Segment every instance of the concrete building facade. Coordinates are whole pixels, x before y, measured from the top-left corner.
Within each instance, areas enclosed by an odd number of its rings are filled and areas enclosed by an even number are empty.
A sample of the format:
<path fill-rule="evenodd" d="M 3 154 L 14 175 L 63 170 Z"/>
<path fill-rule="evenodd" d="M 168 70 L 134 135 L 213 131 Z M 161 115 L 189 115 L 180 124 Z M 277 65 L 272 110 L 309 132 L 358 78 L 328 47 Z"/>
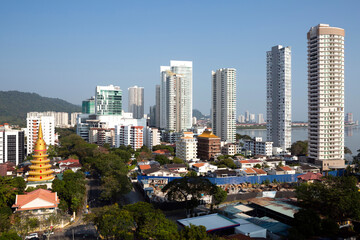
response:
<path fill-rule="evenodd" d="M 197 159 L 197 141 L 194 137 L 194 134 L 191 132 L 183 132 L 183 136 L 176 142 L 176 157 L 177 157 L 183 160 L 188 161 L 195 159 Z"/>
<path fill-rule="evenodd" d="M 25 157 L 24 140 L 25 140 L 24 135 L 24 131 L 23 131 L 12 129 L 7 123 L 2 126 L 0 124 L 0 164 L 7 162 L 11 162 L 17 165 L 23 161 Z"/>
<path fill-rule="evenodd" d="M 212 130 L 210 129 L 206 129 L 202 134 L 198 136 L 197 141 L 198 139 L 198 158 L 202 160 L 209 160 L 212 158 L 214 158 L 221 153 L 221 138 L 213 134 Z"/>
<path fill-rule="evenodd" d="M 291 48 L 279 45 L 272 47 L 271 51 L 267 51 L 267 113 L 266 117 L 267 127 L 267 142 L 273 142 L 274 147 L 281 147 L 285 153 L 291 146 Z"/>
<path fill-rule="evenodd" d="M 212 71 L 212 126 L 214 134 L 220 137 L 221 141 L 225 141 L 231 143 L 235 142 L 236 128 L 235 123 L 236 125 L 236 70 L 233 68 L 224 68 L 216 71 L 216 72 Z"/>
<path fill-rule="evenodd" d="M 160 91 L 160 128 L 177 132 L 186 130 L 192 127 L 192 61 L 170 61 L 170 66 L 161 66 L 160 69 L 161 80 Z"/>
<path fill-rule="evenodd" d="M 53 116 L 41 116 L 39 117 L 27 117 L 27 127 L 26 131 L 27 141 L 27 153 L 28 155 L 32 153 L 34 148 L 34 144 L 36 143 L 38 136 L 38 131 L 40 122 L 41 122 L 43 137 L 47 145 L 54 145 L 55 143 L 55 121 Z"/>
<path fill-rule="evenodd" d="M 142 87 L 135 86 L 133 87 L 128 88 L 128 112 L 134 113 L 133 114 L 133 118 L 139 119 L 144 117 L 144 88 Z"/>
<path fill-rule="evenodd" d="M 308 46 L 308 140 L 309 144 L 308 151 L 308 157 L 309 161 L 321 166 L 323 170 L 327 170 L 333 167 L 339 167 L 344 165 L 344 41 L 345 33 L 344 29 L 329 26 L 328 24 L 320 24 L 311 28 L 307 34 Z"/>

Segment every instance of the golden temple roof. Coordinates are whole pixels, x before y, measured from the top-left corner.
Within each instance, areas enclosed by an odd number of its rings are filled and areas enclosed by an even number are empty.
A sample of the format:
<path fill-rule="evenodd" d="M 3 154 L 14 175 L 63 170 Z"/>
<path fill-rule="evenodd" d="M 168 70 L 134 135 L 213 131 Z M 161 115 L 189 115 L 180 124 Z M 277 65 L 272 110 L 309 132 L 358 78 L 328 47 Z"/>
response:
<path fill-rule="evenodd" d="M 221 138 L 219 137 L 214 134 L 213 133 L 210 129 L 206 129 L 202 134 L 197 137 L 200 138 L 198 137 L 203 138 Z"/>

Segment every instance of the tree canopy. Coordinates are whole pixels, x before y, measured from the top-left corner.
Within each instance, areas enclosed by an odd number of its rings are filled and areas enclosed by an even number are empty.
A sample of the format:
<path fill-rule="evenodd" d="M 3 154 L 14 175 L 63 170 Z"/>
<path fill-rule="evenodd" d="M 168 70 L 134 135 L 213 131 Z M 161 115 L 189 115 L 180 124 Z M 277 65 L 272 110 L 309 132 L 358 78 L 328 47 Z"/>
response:
<path fill-rule="evenodd" d="M 66 170 L 63 174 L 63 180 L 56 179 L 53 181 L 52 188 L 59 196 L 60 200 L 60 208 L 66 212 L 69 210 L 72 212 L 75 212 L 81 208 L 83 204 L 86 190 L 85 185 L 85 176 L 80 170 L 75 173 L 71 170 Z"/>
<path fill-rule="evenodd" d="M 325 178 L 322 182 L 315 182 L 311 184 L 304 183 L 296 188 L 296 195 L 301 206 L 306 209 L 309 209 L 323 216 L 339 221 L 349 219 L 360 220 L 360 194 L 356 185 L 358 180 L 354 177 L 334 177 L 330 176 Z"/>
<path fill-rule="evenodd" d="M 179 239 L 179 234 L 175 223 L 165 218 L 165 216 L 160 209 L 154 209 L 152 205 L 144 202 L 138 202 L 138 203 L 127 205 L 121 208 L 116 204 L 110 206 L 106 206 L 98 209 L 88 216 L 88 221 L 92 221 L 97 226 L 99 233 L 107 239 Z"/>
<path fill-rule="evenodd" d="M 193 177 L 185 176 L 185 177 L 173 180 L 166 185 L 162 190 L 166 195 L 169 200 L 180 201 L 186 201 L 186 209 L 192 209 L 198 206 L 200 203 L 201 198 L 205 195 L 213 195 L 219 191 L 216 185 L 212 183 L 207 179 L 203 177 Z"/>
<path fill-rule="evenodd" d="M 290 150 L 292 155 L 307 155 L 308 149 L 308 141 L 296 141 L 296 142 L 292 144 Z"/>

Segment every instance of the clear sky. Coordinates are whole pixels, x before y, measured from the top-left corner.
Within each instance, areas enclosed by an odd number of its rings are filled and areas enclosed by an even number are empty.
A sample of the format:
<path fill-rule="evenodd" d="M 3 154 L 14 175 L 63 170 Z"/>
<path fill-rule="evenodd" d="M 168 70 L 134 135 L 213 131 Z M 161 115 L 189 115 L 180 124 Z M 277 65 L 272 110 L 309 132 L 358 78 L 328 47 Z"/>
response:
<path fill-rule="evenodd" d="M 193 106 L 208 115 L 211 105 L 211 70 L 227 67 L 237 68 L 237 116 L 247 110 L 254 113 L 265 113 L 266 85 L 266 53 L 273 45 L 292 46 L 292 80 L 293 120 L 307 120 L 307 63 L 306 34 L 310 27 L 322 23 L 345 29 L 345 111 L 354 113 L 354 119 L 360 119 L 360 78 L 360 1 L 332 1 L 328 0 L 274 1 L 267 0 L 231 1 L 186 1 L 145 0 L 127 1 L 73 0 L 51 1 L 45 0 L 29 1 L 0 0 L 0 74 L 1 90 L 15 90 L 38 93 L 43 96 L 60 98 L 79 105 L 81 101 L 93 95 L 96 85 L 119 85 L 124 93 L 124 107 L 127 111 L 127 88 L 134 85 L 143 86 L 145 90 L 145 113 L 155 102 L 155 85 L 160 83 L 159 71 L 160 65 L 168 65 L 171 60 L 193 60 Z"/>

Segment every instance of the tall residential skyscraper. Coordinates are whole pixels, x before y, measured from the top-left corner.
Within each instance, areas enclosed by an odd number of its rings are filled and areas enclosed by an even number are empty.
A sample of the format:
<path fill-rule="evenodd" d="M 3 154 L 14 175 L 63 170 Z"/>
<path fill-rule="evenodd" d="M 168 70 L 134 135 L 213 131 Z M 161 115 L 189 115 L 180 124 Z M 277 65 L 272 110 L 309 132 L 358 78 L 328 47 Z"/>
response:
<path fill-rule="evenodd" d="M 345 33 L 344 29 L 329 26 L 328 24 L 320 24 L 311 28 L 307 34 L 308 46 L 308 140 L 309 144 L 308 149 L 308 155 L 309 161 L 322 166 L 323 171 L 333 167 L 344 165 L 344 39 Z"/>
<path fill-rule="evenodd" d="M 258 114 L 257 122 L 258 124 L 262 124 L 266 121 L 264 121 L 264 117 L 262 113 L 260 113 L 261 114 Z"/>
<path fill-rule="evenodd" d="M 170 61 L 170 66 L 161 66 L 160 69 L 161 78 L 160 95 L 160 128 L 176 131 L 186 130 L 192 127 L 192 61 Z"/>
<path fill-rule="evenodd" d="M 250 118 L 250 114 L 248 110 L 246 111 L 245 112 L 245 122 L 249 122 Z"/>
<path fill-rule="evenodd" d="M 221 141 L 225 141 L 231 143 L 235 142 L 236 128 L 235 126 L 236 122 L 236 69 L 232 68 L 223 68 L 212 72 L 212 126 L 214 134 L 220 137 Z"/>
<path fill-rule="evenodd" d="M 267 141 L 273 142 L 273 147 L 281 147 L 286 152 L 291 146 L 291 48 L 279 45 L 272 47 L 271 51 L 267 51 L 267 127 Z"/>
<path fill-rule="evenodd" d="M 133 113 L 133 118 L 138 119 L 139 119 L 144 117 L 144 88 L 142 87 L 135 86 L 133 87 L 128 88 L 129 95 L 128 100 L 128 111 L 132 113 Z"/>
<path fill-rule="evenodd" d="M 119 86 L 116 86 L 110 85 L 108 86 L 98 86 L 96 87 L 95 96 L 95 113 L 98 115 L 121 115 L 122 113 L 122 91 Z"/>
<path fill-rule="evenodd" d="M 155 114 L 155 126 L 158 128 L 160 128 L 160 92 L 161 90 L 160 85 L 156 85 L 156 97 Z"/>

